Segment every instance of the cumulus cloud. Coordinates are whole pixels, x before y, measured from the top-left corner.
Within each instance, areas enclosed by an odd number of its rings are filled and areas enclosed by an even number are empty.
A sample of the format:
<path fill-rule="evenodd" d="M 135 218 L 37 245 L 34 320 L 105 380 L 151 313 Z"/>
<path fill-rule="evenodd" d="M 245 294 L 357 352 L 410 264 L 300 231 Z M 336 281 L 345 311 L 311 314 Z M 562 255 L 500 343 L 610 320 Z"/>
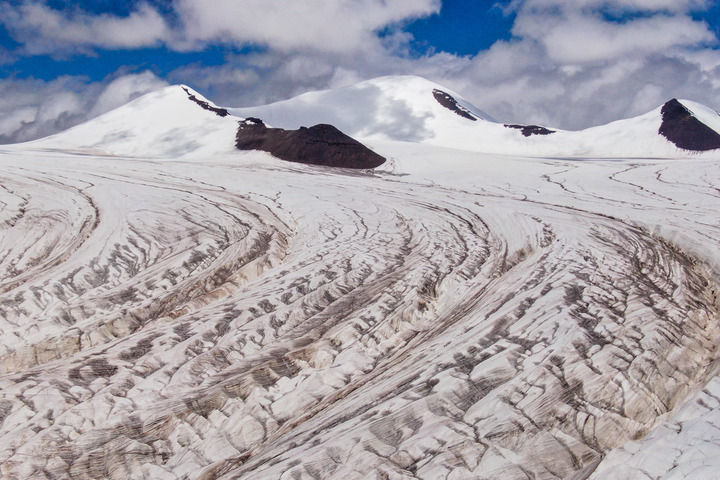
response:
<path fill-rule="evenodd" d="M 394 23 L 428 15 L 440 11 L 440 0 L 315 0 L 284 2 L 269 2 L 265 0 L 214 0 L 211 7 L 206 0 L 178 0 L 176 9 L 184 25 L 183 37 L 175 44 L 180 48 L 192 48 L 199 43 L 215 42 L 264 45 L 281 52 L 307 50 L 341 53 L 378 48 L 379 42 L 376 31 Z"/>
<path fill-rule="evenodd" d="M 695 21 L 688 17 L 678 17 L 662 15 L 638 19 L 622 23 L 604 21 L 601 17 L 574 13 L 566 17 L 547 15 L 524 15 L 519 18 L 512 32 L 519 37 L 538 41 L 543 45 L 551 60 L 558 63 L 585 63 L 609 60 L 631 56 L 639 56 L 657 52 L 663 52 L 672 47 L 685 47 L 713 41 L 715 37 L 706 24 Z"/>
<path fill-rule="evenodd" d="M 122 17 L 108 14 L 92 15 L 81 11 L 61 12 L 36 1 L 27 1 L 17 5 L 6 2 L 0 2 L 0 9 L 3 13 L 0 21 L 14 38 L 23 44 L 26 53 L 32 54 L 61 53 L 83 51 L 87 52 L 99 47 L 112 49 L 129 48 L 157 45 L 169 38 L 170 32 L 165 20 L 156 10 L 146 4 L 141 4 L 127 16 Z"/>
<path fill-rule="evenodd" d="M 604 9 L 609 12 L 618 11 L 663 11 L 675 13 L 707 8 L 711 4 L 711 0 L 569 0 L 514 0 L 509 4 L 508 9 L 531 9 L 538 10 L 542 9 L 585 10 L 593 10 Z"/>
<path fill-rule="evenodd" d="M 167 85 L 166 81 L 161 80 L 151 72 L 144 72 L 139 74 L 124 75 L 114 79 L 104 86 L 97 98 L 93 100 L 93 106 L 89 111 L 88 116 L 92 117 L 108 111 L 123 105 L 136 98 L 144 94 L 163 87 Z"/>
<path fill-rule="evenodd" d="M 173 28 L 155 8 L 143 2 L 127 16 L 105 14 L 93 15 L 80 10 L 60 11 L 37 0 L 24 0 L 18 5 L 5 1 L 0 3 L 3 15 L 0 19 L 13 37 L 22 43 L 28 53 L 63 53 L 80 50 L 87 52 L 97 48 L 132 48 L 153 46 L 161 44 L 177 50 L 201 50 L 209 44 L 259 45 L 283 52 L 312 50 L 335 53 L 345 53 L 379 48 L 381 43 L 376 33 L 387 26 L 436 13 L 440 10 L 441 0 L 312 0 L 285 2 L 269 2 L 265 0 L 177 0 L 172 2 Z"/>
<path fill-rule="evenodd" d="M 88 82 L 85 78 L 71 77 L 61 77 L 50 82 L 34 79 L 0 79 L 0 90 L 13 94 L 0 96 L 0 112 L 5 112 L 0 117 L 0 143 L 15 143 L 45 136 L 64 130 L 130 101 L 138 96 L 166 85 L 164 81 L 147 71 L 139 74 L 122 75 L 104 82 Z"/>

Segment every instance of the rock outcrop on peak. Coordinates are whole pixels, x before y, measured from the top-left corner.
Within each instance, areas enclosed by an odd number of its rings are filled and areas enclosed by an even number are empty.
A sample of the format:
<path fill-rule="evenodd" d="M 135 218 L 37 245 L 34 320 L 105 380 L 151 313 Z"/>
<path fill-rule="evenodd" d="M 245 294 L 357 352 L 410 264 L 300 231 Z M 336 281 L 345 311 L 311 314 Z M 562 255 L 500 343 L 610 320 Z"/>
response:
<path fill-rule="evenodd" d="M 467 109 L 461 106 L 453 96 L 448 93 L 438 89 L 433 89 L 433 96 L 442 106 L 452 111 L 462 117 L 473 121 L 477 121 L 477 117 L 474 115 Z"/>
<path fill-rule="evenodd" d="M 322 124 L 291 130 L 267 127 L 261 119 L 250 117 L 240 122 L 236 137 L 236 147 L 240 150 L 258 150 L 265 151 L 281 159 L 299 163 L 345 168 L 366 169 L 378 167 L 385 162 L 385 158 L 372 151 L 364 145 L 345 134 L 332 125 Z"/>
<path fill-rule="evenodd" d="M 658 132 L 678 147 L 686 150 L 697 151 L 705 151 L 720 148 L 720 134 L 696 118 L 681 102 L 676 99 L 672 99 L 663 105 L 661 110 L 662 116 L 662 123 Z"/>
<path fill-rule="evenodd" d="M 517 129 L 522 132 L 523 136 L 528 137 L 532 135 L 549 135 L 556 132 L 553 130 L 547 129 L 546 127 L 535 125 L 506 124 L 503 126 L 507 128 Z"/>
<path fill-rule="evenodd" d="M 212 105 L 208 102 L 200 99 L 192 93 L 186 87 L 182 87 L 189 99 L 197 104 L 205 110 L 210 111 L 221 117 L 225 117 L 229 115 L 228 110 L 224 108 L 220 108 Z"/>

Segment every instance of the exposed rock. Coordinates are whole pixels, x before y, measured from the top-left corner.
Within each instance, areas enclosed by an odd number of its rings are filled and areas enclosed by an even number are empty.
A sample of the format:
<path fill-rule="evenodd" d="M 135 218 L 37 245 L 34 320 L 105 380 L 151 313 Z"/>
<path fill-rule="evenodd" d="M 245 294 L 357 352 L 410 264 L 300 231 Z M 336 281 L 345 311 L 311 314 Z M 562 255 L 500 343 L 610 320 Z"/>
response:
<path fill-rule="evenodd" d="M 288 130 L 277 128 L 268 128 L 261 119 L 250 117 L 240 123 L 236 137 L 236 147 L 241 150 L 260 150 L 268 152 L 281 159 L 294 162 L 317 165 L 336 167 L 360 169 L 374 168 L 384 163 L 385 158 L 377 154 L 352 138 L 346 135 L 333 126 L 326 124 L 320 124 L 310 127 L 302 127 L 297 130 Z"/>
<path fill-rule="evenodd" d="M 443 91 L 438 89 L 434 89 L 433 94 L 434 98 L 444 107 L 454 112 L 458 115 L 469 120 L 476 121 L 477 117 L 470 112 L 470 111 L 458 104 L 457 100 L 449 94 Z"/>
<path fill-rule="evenodd" d="M 189 99 L 197 104 L 202 108 L 206 110 L 210 111 L 221 117 L 229 116 L 228 110 L 214 106 L 205 101 L 198 98 L 190 92 L 187 88 L 183 87 L 183 89 L 187 94 Z"/>
<path fill-rule="evenodd" d="M 720 134 L 700 121 L 681 103 L 676 99 L 672 99 L 663 105 L 661 111 L 663 120 L 658 132 L 681 149 L 694 151 L 705 151 L 720 148 Z"/>
<path fill-rule="evenodd" d="M 535 125 L 506 124 L 503 125 L 507 128 L 519 129 L 526 138 L 532 135 L 548 135 L 556 132 L 541 126 Z"/>

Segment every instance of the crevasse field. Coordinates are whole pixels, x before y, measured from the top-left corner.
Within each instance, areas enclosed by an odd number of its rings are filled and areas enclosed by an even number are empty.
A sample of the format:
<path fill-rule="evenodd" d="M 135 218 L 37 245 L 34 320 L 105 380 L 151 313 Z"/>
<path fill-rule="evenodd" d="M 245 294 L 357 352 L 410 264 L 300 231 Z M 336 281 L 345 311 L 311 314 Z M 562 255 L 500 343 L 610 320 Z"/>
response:
<path fill-rule="evenodd" d="M 720 379 L 718 375 L 720 254 L 720 154 L 683 152 L 658 134 L 660 110 L 602 127 L 528 138 L 491 120 L 456 96 L 475 121 L 457 115 L 434 101 L 430 82 L 415 78 L 384 78 L 343 90 L 311 94 L 280 104 L 231 111 L 225 118 L 197 106 L 180 87 L 169 87 L 61 134 L 31 143 L 0 147 L 0 477 L 10 479 L 509 479 L 714 479 L 720 469 Z M 262 152 L 233 150 L 238 118 L 251 115 L 287 129 L 325 118 L 388 159 L 378 170 L 335 169 L 282 161 Z M 683 101 L 696 117 L 712 129 L 717 121 L 707 108 Z"/>

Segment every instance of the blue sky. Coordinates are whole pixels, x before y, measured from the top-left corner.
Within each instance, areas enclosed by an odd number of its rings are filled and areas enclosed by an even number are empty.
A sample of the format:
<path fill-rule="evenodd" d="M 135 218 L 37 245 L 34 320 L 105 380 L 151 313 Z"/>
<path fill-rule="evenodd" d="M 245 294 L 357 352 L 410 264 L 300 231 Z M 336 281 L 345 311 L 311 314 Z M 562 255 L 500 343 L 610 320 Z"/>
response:
<path fill-rule="evenodd" d="M 238 55 L 262 48 L 262 45 L 208 45 L 197 51 L 183 52 L 174 51 L 166 47 L 130 49 L 96 49 L 92 55 L 67 53 L 55 54 L 23 55 L 19 53 L 16 60 L 0 66 L 0 76 L 22 78 L 31 77 L 49 80 L 62 75 L 84 75 L 93 80 L 101 80 L 121 69 L 129 72 L 149 69 L 158 75 L 164 76 L 176 69 L 188 64 L 200 64 L 210 66 L 223 65 L 226 55 Z M 500 3 L 489 1 L 444 0 L 439 13 L 389 26 L 392 30 L 400 28 L 414 37 L 410 44 L 412 55 L 424 55 L 428 53 L 441 51 L 459 55 L 472 55 L 488 48 L 499 39 L 509 39 L 515 15 L 511 12 L 504 14 Z M 57 1 L 45 2 L 49 7 L 62 11 L 70 2 L 76 8 L 98 15 L 105 14 L 128 16 L 139 2 L 122 2 L 106 0 L 86 0 L 73 2 Z M 3 24 L 0 28 L 0 47 L 12 53 L 21 49 L 21 43 L 16 42 Z M 169 19 L 173 18 L 170 2 L 153 1 L 148 3 L 166 13 Z"/>
<path fill-rule="evenodd" d="M 274 101 L 314 89 L 334 87 L 386 74 L 418 74 L 449 86 L 500 120 L 541 123 L 567 128 L 579 128 L 645 112 L 673 96 L 691 98 L 720 109 L 720 49 L 720 6 L 709 0 L 341 0 L 296 0 L 289 2 L 258 0 L 153 0 L 116 1 L 0 0 L 0 87 L 10 95 L 0 102 L 0 142 L 23 140 L 51 133 L 108 110 L 141 94 L 170 83 L 187 83 L 219 103 L 240 106 Z"/>
<path fill-rule="evenodd" d="M 414 36 L 413 47 L 417 53 L 425 53 L 432 49 L 460 55 L 473 55 L 488 48 L 499 39 L 508 40 L 511 36 L 510 32 L 516 15 L 512 12 L 504 13 L 501 7 L 493 2 L 451 0 L 442 2 L 441 12 L 425 18 L 416 20 L 408 24 L 404 29 Z"/>

